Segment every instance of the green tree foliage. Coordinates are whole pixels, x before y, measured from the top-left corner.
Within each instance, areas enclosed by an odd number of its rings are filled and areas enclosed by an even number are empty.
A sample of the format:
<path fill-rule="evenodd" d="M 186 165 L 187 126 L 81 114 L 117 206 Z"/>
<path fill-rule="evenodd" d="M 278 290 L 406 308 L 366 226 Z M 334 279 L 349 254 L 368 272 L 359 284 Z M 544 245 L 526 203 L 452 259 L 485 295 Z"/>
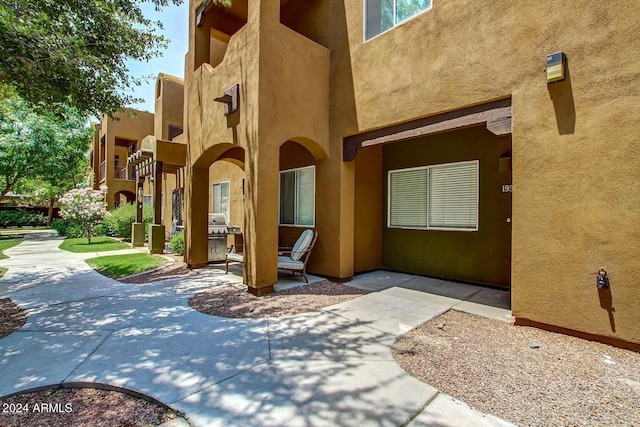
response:
<path fill-rule="evenodd" d="M 166 39 L 156 32 L 162 25 L 145 18 L 141 8 L 142 3 L 153 3 L 158 10 L 171 3 L 181 4 L 182 0 L 5 0 L 0 3 L 0 82 L 12 85 L 20 96 L 32 104 L 58 112 L 64 112 L 64 105 L 71 105 L 83 114 L 99 116 L 101 112 L 111 114 L 136 100 L 124 92 L 141 83 L 128 73 L 125 61 L 129 59 L 146 61 L 161 55 L 161 50 L 166 47 Z"/>
<path fill-rule="evenodd" d="M 61 116 L 49 112 L 37 111 L 25 100 L 11 93 L 5 86 L 0 91 L 4 96 L 4 102 L 0 103 L 0 201 L 11 191 L 22 184 L 24 189 L 31 187 L 46 191 L 43 197 L 54 198 L 75 186 L 85 178 L 88 164 L 87 153 L 94 131 L 85 125 L 85 120 L 76 110 L 65 107 Z"/>

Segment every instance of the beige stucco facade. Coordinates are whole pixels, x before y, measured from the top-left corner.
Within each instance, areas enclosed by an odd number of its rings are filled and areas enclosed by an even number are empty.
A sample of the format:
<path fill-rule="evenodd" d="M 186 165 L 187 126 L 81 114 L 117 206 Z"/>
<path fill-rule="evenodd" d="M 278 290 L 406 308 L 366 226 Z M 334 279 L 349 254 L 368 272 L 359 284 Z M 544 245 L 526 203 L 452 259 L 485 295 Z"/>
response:
<path fill-rule="evenodd" d="M 109 210 L 123 203 L 134 203 L 137 198 L 137 178 L 144 176 L 142 195 L 154 205 L 154 209 L 159 212 L 154 222 L 165 227 L 167 231 L 171 230 L 173 220 L 182 214 L 182 189 L 184 185 L 184 169 L 186 154 L 186 143 L 182 134 L 184 105 L 184 84 L 182 79 L 161 72 L 156 79 L 155 113 L 151 113 L 130 109 L 117 114 L 113 120 L 104 114 L 99 124 L 93 124 L 96 131 L 90 154 L 94 188 L 99 189 L 105 185 L 109 189 L 106 198 Z M 130 157 L 141 151 L 149 152 L 151 157 L 143 164 L 129 161 Z M 156 170 L 152 167 L 155 160 L 163 163 L 158 179 L 152 174 Z M 173 191 L 178 191 L 181 195 L 176 199 Z M 158 196 L 156 201 L 156 186 L 158 186 Z M 176 207 L 176 201 L 180 206 Z"/>
<path fill-rule="evenodd" d="M 485 246 L 479 241 L 468 245 L 479 233 L 451 239 L 451 232 L 422 230 L 406 233 L 407 244 L 386 228 L 387 170 L 415 155 L 426 166 L 446 161 L 469 160 L 477 140 L 491 146 L 479 168 L 497 168 L 501 158 L 513 159 L 508 175 L 487 176 L 481 189 L 480 227 L 509 224 L 501 234 L 500 263 L 508 262 L 513 315 L 523 322 L 554 326 L 625 344 L 640 345 L 640 262 L 639 258 L 640 152 L 637 148 L 640 106 L 640 41 L 639 6 L 632 2 L 514 2 L 503 0 L 482 4 L 468 0 L 435 2 L 430 9 L 367 42 L 363 40 L 363 0 L 292 0 L 234 1 L 231 9 L 209 6 L 196 27 L 199 1 L 190 1 L 190 44 L 185 66 L 185 135 L 188 145 L 185 191 L 186 215 L 186 261 L 194 267 L 206 263 L 206 222 L 212 182 L 244 179 L 242 207 L 232 206 L 232 215 L 243 220 L 245 247 L 245 281 L 256 295 L 270 291 L 277 278 L 276 248 L 293 240 L 300 228 L 278 226 L 279 170 L 315 164 L 315 225 L 319 238 L 311 258 L 310 271 L 329 277 L 346 278 L 360 272 L 383 267 L 504 287 L 505 270 L 482 276 L 475 265 L 467 264 L 464 277 L 455 277 L 455 269 L 430 269 L 428 259 L 401 266 L 393 252 L 421 250 L 413 244 L 438 245 L 470 257 Z M 508 101 L 508 133 L 492 134 L 486 122 L 474 122 L 472 132 L 446 127 L 446 119 L 478 106 Z M 431 119 L 443 127 L 410 143 L 386 140 L 384 145 L 370 141 L 344 157 L 345 140 Z M 546 83 L 545 58 L 557 50 L 567 54 L 567 76 L 562 82 Z M 225 117 L 222 103 L 213 100 L 237 83 L 240 89 L 239 111 Z M 502 184 L 514 185 L 508 202 L 496 195 L 496 208 L 483 211 L 483 205 Z M 604 266 L 610 278 L 610 290 L 597 290 L 595 273 Z M 230 162 L 235 170 L 217 166 Z M 495 223 L 482 222 L 493 215 Z M 509 257 L 501 254 L 508 244 Z"/>
<path fill-rule="evenodd" d="M 124 112 L 117 113 L 113 119 L 103 114 L 99 125 L 94 125 L 96 131 L 91 150 L 91 165 L 94 177 L 93 186 L 97 190 L 104 186 L 108 189 L 105 199 L 109 210 L 121 203 L 135 201 L 135 173 L 127 166 L 127 158 L 131 153 L 139 148 L 143 138 L 153 132 L 154 120 L 154 114 L 127 108 Z"/>

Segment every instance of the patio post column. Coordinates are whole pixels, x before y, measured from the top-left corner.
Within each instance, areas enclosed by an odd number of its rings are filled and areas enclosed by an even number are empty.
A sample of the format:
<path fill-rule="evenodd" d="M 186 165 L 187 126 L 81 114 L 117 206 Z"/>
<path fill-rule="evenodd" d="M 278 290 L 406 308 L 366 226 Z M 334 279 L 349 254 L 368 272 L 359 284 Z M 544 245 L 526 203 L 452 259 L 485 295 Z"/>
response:
<path fill-rule="evenodd" d="M 185 180 L 184 197 L 184 224 L 185 250 L 184 259 L 190 268 L 197 268 L 204 267 L 208 260 L 208 252 L 207 218 L 209 198 L 208 197 L 209 167 L 196 167 L 188 165 L 189 171 L 188 176 L 190 178 Z"/>
<path fill-rule="evenodd" d="M 165 246 L 165 227 L 161 224 L 162 194 L 162 180 L 163 162 L 156 160 L 152 166 L 153 188 L 153 195 L 152 199 L 153 209 L 153 223 L 149 225 L 148 244 L 150 253 L 155 254 L 163 253 Z"/>
<path fill-rule="evenodd" d="M 279 145 L 252 141 L 246 151 L 246 160 L 245 171 L 246 187 L 244 237 L 244 281 L 250 293 L 259 296 L 274 292 L 274 286 L 277 282 L 278 215 L 279 193 Z"/>
<path fill-rule="evenodd" d="M 134 247 L 140 247 L 144 245 L 145 239 L 145 232 L 143 220 L 143 188 L 145 177 L 143 176 L 138 176 L 135 199 L 136 201 L 136 221 L 132 225 L 131 238 L 131 242 Z M 138 175 L 140 175 L 140 171 L 138 171 Z"/>

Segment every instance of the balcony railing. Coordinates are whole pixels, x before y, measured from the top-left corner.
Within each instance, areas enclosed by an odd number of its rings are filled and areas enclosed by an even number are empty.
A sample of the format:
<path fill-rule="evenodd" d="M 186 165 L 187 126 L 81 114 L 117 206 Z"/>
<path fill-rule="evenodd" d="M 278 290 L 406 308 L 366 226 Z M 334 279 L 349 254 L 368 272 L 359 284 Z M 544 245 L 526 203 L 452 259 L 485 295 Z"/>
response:
<path fill-rule="evenodd" d="M 119 169 L 117 168 L 116 167 L 115 174 L 116 179 L 127 180 L 134 180 L 136 179 L 135 174 L 135 168 L 129 168 L 129 172 L 127 168 L 125 168 Z"/>

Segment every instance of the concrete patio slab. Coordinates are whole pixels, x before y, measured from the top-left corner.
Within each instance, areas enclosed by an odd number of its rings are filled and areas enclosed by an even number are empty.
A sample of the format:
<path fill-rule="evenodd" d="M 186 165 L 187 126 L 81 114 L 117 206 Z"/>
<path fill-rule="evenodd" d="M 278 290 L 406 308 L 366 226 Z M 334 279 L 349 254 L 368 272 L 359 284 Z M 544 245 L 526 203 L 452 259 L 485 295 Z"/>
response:
<path fill-rule="evenodd" d="M 87 331 L 42 332 L 38 331 L 19 331 L 0 340 L 0 396 L 11 394 L 33 388 L 57 384 L 61 383 L 110 335 L 111 331 Z"/>
<path fill-rule="evenodd" d="M 307 284 L 299 274 L 293 275 L 286 271 L 282 270 L 278 272 L 278 282 L 273 286 L 276 292 L 319 282 L 326 280 L 325 278 L 308 274 L 307 275 L 309 282 Z M 211 272 L 211 274 L 221 274 L 221 277 L 225 282 L 230 283 L 243 284 L 243 275 L 242 264 L 238 263 L 231 263 L 229 266 L 229 272 L 225 273 L 226 264 L 211 264 L 200 271 L 204 271 Z"/>
<path fill-rule="evenodd" d="M 390 350 L 396 337 L 368 327 L 366 322 L 353 321 L 328 312 L 313 312 L 306 314 L 281 318 L 272 318 L 269 322 L 270 352 L 272 360 L 393 360 Z"/>
<path fill-rule="evenodd" d="M 463 300 L 468 298 L 483 289 L 479 286 L 441 280 L 427 277 L 415 276 L 411 280 L 404 282 L 399 286 L 406 288 L 448 297 Z"/>
<path fill-rule="evenodd" d="M 459 311 L 480 316 L 483 317 L 508 323 L 513 323 L 514 319 L 511 314 L 510 310 L 464 301 L 452 307 L 453 310 Z"/>
<path fill-rule="evenodd" d="M 409 274 L 380 270 L 357 275 L 352 277 L 352 279 L 346 284 L 360 289 L 372 291 L 380 291 L 394 286 L 398 286 L 403 283 L 415 277 L 415 276 Z"/>
<path fill-rule="evenodd" d="M 408 424 L 408 427 L 424 427 L 445 426 L 468 427 L 515 427 L 514 425 L 491 415 L 481 413 L 472 409 L 468 405 L 445 394 L 438 394 L 438 396 L 429 404 L 427 408 Z"/>
<path fill-rule="evenodd" d="M 501 300 L 477 287 L 448 290 L 448 282 L 383 271 L 356 276 L 348 285 L 379 291 L 314 312 L 295 316 L 266 319 L 228 319 L 201 314 L 189 308 L 188 301 L 193 294 L 220 286 L 242 286 L 242 270 L 237 268 L 227 275 L 219 266 L 200 269 L 192 276 L 145 284 L 123 284 L 95 273 L 83 262 L 87 254 L 78 255 L 58 250 L 59 239 L 35 234 L 8 251 L 11 258 L 0 261 L 9 271 L 0 282 L 0 297 L 9 297 L 28 310 L 28 322 L 21 330 L 0 340 L 0 396 L 38 387 L 62 384 L 102 383 L 141 392 L 183 411 L 194 426 L 352 426 L 398 426 L 406 424 L 456 426 L 460 423 L 493 420 L 443 395 L 436 397 L 437 390 L 408 375 L 392 359 L 391 348 L 396 337 L 452 308 L 504 317 L 508 310 L 484 306 L 470 300 Z M 297 287 L 299 278 L 281 277 Z M 428 286 L 440 291 L 435 294 L 423 292 Z M 469 301 L 442 295 L 458 295 Z"/>
<path fill-rule="evenodd" d="M 433 388 L 408 376 L 393 361 L 373 362 L 339 361 L 274 361 L 257 367 L 203 391 L 187 397 L 172 406 L 188 414 L 189 420 L 195 427 L 234 426 L 286 426 L 291 427 L 330 426 L 400 426 L 409 420 L 437 392 Z"/>
<path fill-rule="evenodd" d="M 7 288 L 3 287 L 4 283 L 0 281 L 0 292 L 11 297 L 15 301 L 27 308 L 43 305 L 50 305 L 66 303 L 117 294 L 127 288 L 128 286 L 100 275 L 94 271 L 76 270 L 47 269 L 34 272 L 21 274 L 23 286 L 14 287 L 10 281 Z M 12 268 L 8 272 L 13 273 Z"/>
<path fill-rule="evenodd" d="M 327 311 L 354 321 L 366 323 L 370 327 L 395 336 L 404 334 L 420 324 L 449 310 L 451 306 L 426 302 L 420 302 L 396 296 L 386 291 L 368 294 L 356 299 L 327 308 Z"/>
<path fill-rule="evenodd" d="M 510 291 L 490 288 L 482 288 L 481 290 L 469 298 L 468 299 L 469 302 L 510 310 L 511 306 L 511 295 Z"/>
<path fill-rule="evenodd" d="M 72 383 L 96 382 L 125 388 L 150 395 L 163 402 L 174 402 L 242 372 L 268 360 L 268 342 L 266 334 L 267 324 L 265 320 L 241 321 L 212 317 L 210 322 L 195 331 L 187 324 L 166 320 L 164 327 L 142 326 L 115 331 L 66 381 Z M 199 321 L 208 321 L 199 317 Z"/>
<path fill-rule="evenodd" d="M 461 302 L 461 300 L 420 291 L 413 290 L 402 287 L 393 287 L 383 290 L 385 294 L 399 297 L 418 302 L 424 302 L 448 306 L 452 306 Z"/>

